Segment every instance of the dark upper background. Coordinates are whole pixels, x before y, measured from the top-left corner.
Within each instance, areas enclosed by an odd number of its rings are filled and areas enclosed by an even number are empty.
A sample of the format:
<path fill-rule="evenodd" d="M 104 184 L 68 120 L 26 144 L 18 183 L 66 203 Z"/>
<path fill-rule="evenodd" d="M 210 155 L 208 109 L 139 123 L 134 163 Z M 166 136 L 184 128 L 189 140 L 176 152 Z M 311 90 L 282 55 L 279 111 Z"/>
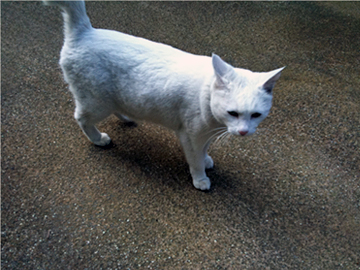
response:
<path fill-rule="evenodd" d="M 235 66 L 261 71 L 287 66 L 274 91 L 274 105 L 271 113 L 252 138 L 231 138 L 211 146 L 211 154 L 215 162 L 215 170 L 208 173 L 212 181 L 212 191 L 204 193 L 193 188 L 188 169 L 178 142 L 172 132 L 148 123 L 140 123 L 137 128 L 126 128 L 113 116 L 97 126 L 113 139 L 114 147 L 108 150 L 95 147 L 84 136 L 73 118 L 74 104 L 61 75 L 58 62 L 62 41 L 62 18 L 57 8 L 43 6 L 38 2 L 1 2 L 1 29 L 2 215 L 2 269 L 281 269 L 356 269 L 360 267 L 359 160 L 360 115 L 359 72 L 360 2 L 87 2 L 88 13 L 94 27 L 113 29 L 168 44 L 193 53 L 210 55 L 213 51 Z"/>

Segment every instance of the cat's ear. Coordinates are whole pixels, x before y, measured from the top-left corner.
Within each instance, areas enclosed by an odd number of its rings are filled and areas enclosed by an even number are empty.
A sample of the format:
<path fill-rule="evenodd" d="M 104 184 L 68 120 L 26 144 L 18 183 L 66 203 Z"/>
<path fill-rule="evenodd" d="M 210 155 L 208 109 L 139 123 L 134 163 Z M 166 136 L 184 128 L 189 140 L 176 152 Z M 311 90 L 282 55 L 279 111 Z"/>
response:
<path fill-rule="evenodd" d="M 277 80 L 280 78 L 281 72 L 285 67 L 284 67 L 268 72 L 267 73 L 266 81 L 264 83 L 263 82 L 261 86 L 267 93 L 271 94 Z"/>
<path fill-rule="evenodd" d="M 224 61 L 217 55 L 213 53 L 212 56 L 212 63 L 213 67 L 216 77 L 216 82 L 218 86 L 226 86 L 228 82 L 229 74 L 229 73 L 233 72 L 233 67 Z"/>

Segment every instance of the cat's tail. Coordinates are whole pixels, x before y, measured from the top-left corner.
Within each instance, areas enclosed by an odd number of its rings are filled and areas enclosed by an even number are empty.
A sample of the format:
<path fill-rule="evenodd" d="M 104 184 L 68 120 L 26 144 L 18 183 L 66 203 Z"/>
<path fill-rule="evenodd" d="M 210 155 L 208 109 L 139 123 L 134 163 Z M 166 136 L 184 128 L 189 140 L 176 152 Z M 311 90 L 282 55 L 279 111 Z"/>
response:
<path fill-rule="evenodd" d="M 73 37 L 87 30 L 92 28 L 90 21 L 87 15 L 84 1 L 51 1 L 43 0 L 43 4 L 51 6 L 58 6 L 63 9 L 64 25 L 65 39 Z"/>

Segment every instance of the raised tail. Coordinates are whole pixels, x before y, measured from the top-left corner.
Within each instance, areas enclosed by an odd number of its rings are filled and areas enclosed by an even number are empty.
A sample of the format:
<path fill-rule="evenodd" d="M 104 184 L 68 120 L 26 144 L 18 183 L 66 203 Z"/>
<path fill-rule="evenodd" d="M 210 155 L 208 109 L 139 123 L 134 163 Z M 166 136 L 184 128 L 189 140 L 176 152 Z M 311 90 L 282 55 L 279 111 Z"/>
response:
<path fill-rule="evenodd" d="M 47 1 L 43 0 L 45 5 L 54 6 L 58 6 L 63 9 L 64 25 L 65 39 L 73 37 L 87 30 L 92 28 L 90 21 L 87 15 L 84 1 Z"/>

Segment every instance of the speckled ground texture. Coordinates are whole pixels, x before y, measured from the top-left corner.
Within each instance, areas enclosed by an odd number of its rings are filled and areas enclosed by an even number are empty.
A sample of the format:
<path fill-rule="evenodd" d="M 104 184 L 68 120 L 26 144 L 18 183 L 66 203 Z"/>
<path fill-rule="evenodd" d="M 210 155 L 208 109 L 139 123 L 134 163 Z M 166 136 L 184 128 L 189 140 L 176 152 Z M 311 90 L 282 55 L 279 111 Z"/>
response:
<path fill-rule="evenodd" d="M 1 265 L 2 269 L 360 269 L 359 153 L 360 139 L 360 53 L 360 2 L 317 3 L 313 2 L 88 2 L 87 9 L 94 27 L 113 29 L 168 44 L 192 53 L 210 55 L 213 51 L 235 66 L 261 71 L 287 66 L 275 89 L 272 112 L 253 136 L 245 139 L 237 137 L 212 145 L 211 152 L 216 168 L 208 173 L 213 182 L 210 192 L 197 191 L 192 185 L 189 171 L 179 144 L 172 131 L 147 123 L 139 123 L 138 127 L 128 127 L 112 116 L 97 126 L 109 134 L 114 144 L 112 148 L 104 149 L 92 145 L 83 134 L 73 118 L 74 102 L 62 78 L 58 62 L 63 39 L 61 14 L 58 8 L 44 6 L 39 2 L 1 2 L 1 120 L 2 124 L 1 197 Z"/>

